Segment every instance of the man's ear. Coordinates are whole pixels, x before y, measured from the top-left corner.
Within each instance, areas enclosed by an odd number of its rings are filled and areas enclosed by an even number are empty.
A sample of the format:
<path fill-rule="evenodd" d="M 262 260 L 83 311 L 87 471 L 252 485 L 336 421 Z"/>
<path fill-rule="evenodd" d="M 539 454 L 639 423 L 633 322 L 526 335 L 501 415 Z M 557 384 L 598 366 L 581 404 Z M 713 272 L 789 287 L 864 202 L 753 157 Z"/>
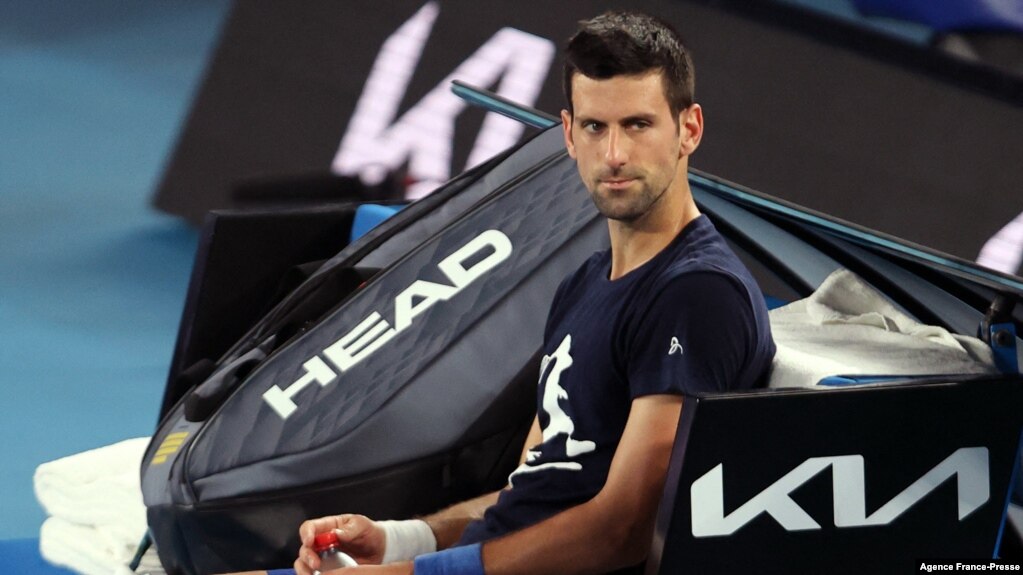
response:
<path fill-rule="evenodd" d="M 701 105 L 693 103 L 689 108 L 683 109 L 679 116 L 680 134 L 680 148 L 679 153 L 680 157 L 687 156 L 693 153 L 698 147 L 702 138 L 704 126 L 704 122 Z"/>
<path fill-rule="evenodd" d="M 574 159 L 576 158 L 576 152 L 572 132 L 572 121 L 573 121 L 571 113 L 567 110 L 561 110 L 561 118 L 566 148 L 570 157 Z"/>

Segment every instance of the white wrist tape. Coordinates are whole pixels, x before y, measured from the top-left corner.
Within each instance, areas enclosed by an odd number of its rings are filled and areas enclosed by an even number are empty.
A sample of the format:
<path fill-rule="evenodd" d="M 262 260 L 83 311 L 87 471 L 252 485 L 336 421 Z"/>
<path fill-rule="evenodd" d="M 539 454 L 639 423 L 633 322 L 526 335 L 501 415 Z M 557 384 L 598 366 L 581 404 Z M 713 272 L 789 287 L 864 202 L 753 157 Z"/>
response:
<path fill-rule="evenodd" d="M 384 529 L 386 535 L 385 540 L 385 549 L 382 561 L 383 564 L 412 560 L 419 555 L 436 551 L 436 540 L 432 530 L 426 522 L 421 520 L 406 520 L 402 521 L 378 521 L 377 524 Z"/>

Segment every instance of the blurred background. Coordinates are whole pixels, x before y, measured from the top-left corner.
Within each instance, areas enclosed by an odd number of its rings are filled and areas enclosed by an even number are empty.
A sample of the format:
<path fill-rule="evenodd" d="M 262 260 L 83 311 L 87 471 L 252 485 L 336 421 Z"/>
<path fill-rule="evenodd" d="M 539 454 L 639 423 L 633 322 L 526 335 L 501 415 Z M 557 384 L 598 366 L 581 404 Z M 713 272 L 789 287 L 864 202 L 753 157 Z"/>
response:
<path fill-rule="evenodd" d="M 0 310 L 0 385 L 4 415 L 0 420 L 0 539 L 37 537 L 43 514 L 32 492 L 32 473 L 40 463 L 124 439 L 151 434 L 157 422 L 161 394 L 174 344 L 197 239 L 197 230 L 183 219 L 154 210 L 149 202 L 202 77 L 229 8 L 229 2 L 204 0 L 163 3 L 93 1 L 78 3 L 5 0 L 0 9 Z"/>
<path fill-rule="evenodd" d="M 385 12 L 370 0 L 291 3 L 215 0 L 159 2 L 5 0 L 0 6 L 0 402 L 0 541 L 36 539 L 44 514 L 32 494 L 32 473 L 41 463 L 155 430 L 203 216 L 208 209 L 305 205 L 353 197 L 420 197 L 439 183 L 534 132 L 449 101 L 447 79 L 455 76 L 554 114 L 561 108 L 559 46 L 577 21 L 612 5 L 581 0 L 550 7 L 540 0 L 483 6 L 467 1 L 395 0 Z M 723 178 L 971 260 L 988 250 L 988 265 L 1016 273 L 1023 248 L 1023 196 L 1020 192 L 1023 105 L 1018 22 L 971 21 L 964 29 L 947 20 L 886 13 L 883 2 L 840 0 L 731 1 L 640 0 L 613 4 L 656 13 L 675 23 L 692 47 L 698 72 L 697 95 L 707 114 L 707 136 L 692 165 Z M 425 115 L 451 120 L 438 131 L 416 123 Z"/>

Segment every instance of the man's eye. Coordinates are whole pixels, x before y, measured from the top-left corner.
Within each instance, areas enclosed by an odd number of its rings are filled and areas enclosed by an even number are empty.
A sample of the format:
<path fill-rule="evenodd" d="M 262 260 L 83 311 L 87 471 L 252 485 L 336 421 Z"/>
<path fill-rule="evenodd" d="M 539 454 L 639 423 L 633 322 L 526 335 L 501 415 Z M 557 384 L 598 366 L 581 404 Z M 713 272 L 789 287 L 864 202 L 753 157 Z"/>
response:
<path fill-rule="evenodd" d="M 635 121 L 630 124 L 630 128 L 637 129 L 645 129 L 650 126 L 649 122 L 643 121 Z"/>
<path fill-rule="evenodd" d="M 588 121 L 583 123 L 583 129 L 589 132 L 593 133 L 598 132 L 602 129 L 603 125 L 597 122 Z"/>

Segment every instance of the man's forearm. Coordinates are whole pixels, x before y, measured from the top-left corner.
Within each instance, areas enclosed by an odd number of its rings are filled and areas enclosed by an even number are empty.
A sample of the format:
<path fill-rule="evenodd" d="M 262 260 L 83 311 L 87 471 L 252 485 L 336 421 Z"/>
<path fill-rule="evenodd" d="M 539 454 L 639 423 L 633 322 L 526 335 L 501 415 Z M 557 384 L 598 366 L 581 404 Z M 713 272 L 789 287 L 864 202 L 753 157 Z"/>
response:
<path fill-rule="evenodd" d="M 567 510 L 533 526 L 486 543 L 483 549 L 483 558 L 488 575 L 529 574 L 563 574 L 604 573 L 641 562 L 646 554 L 652 534 L 653 521 L 647 519 L 655 515 L 655 508 L 641 509 L 626 509 L 615 502 L 599 500 L 599 496 L 593 500 Z"/>
<path fill-rule="evenodd" d="M 438 550 L 451 547 L 459 540 L 465 528 L 471 521 L 482 518 L 486 510 L 496 502 L 500 491 L 495 491 L 464 502 L 459 503 L 431 515 L 421 518 L 429 525 L 435 536 Z"/>

